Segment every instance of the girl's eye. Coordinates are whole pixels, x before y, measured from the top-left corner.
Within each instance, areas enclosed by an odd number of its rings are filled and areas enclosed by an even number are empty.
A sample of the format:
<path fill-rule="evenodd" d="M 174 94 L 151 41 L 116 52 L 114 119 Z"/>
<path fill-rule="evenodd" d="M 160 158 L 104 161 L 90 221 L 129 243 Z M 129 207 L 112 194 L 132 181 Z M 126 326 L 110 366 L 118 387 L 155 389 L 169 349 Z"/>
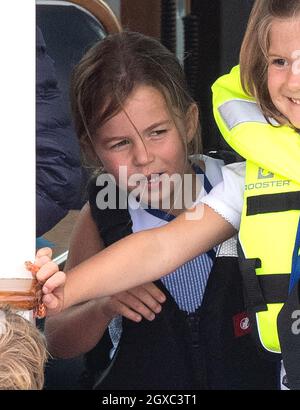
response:
<path fill-rule="evenodd" d="M 277 59 L 272 59 L 271 63 L 274 65 L 278 66 L 279 67 L 283 67 L 288 65 L 288 64 L 287 60 L 286 60 L 282 58 L 275 58 Z"/>
<path fill-rule="evenodd" d="M 124 140 L 121 141 L 111 146 L 110 149 L 115 150 L 116 150 L 120 149 L 129 144 L 129 140 L 124 139 Z"/>
<path fill-rule="evenodd" d="M 160 136 L 167 132 L 167 130 L 165 129 L 161 129 L 159 130 L 155 130 L 151 131 L 150 136 L 151 136 L 155 137 Z"/>

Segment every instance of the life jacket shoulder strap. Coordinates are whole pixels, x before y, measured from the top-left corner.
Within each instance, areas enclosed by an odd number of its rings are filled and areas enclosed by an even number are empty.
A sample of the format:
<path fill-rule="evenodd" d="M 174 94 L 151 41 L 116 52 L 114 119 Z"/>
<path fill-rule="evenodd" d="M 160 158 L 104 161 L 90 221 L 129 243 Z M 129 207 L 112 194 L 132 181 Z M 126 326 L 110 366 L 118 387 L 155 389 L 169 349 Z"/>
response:
<path fill-rule="evenodd" d="M 130 215 L 128 209 L 114 209 L 108 208 L 100 210 L 97 205 L 96 201 L 98 192 L 105 187 L 96 186 L 96 182 L 98 175 L 96 175 L 90 180 L 88 188 L 89 200 L 92 216 L 97 225 L 99 232 L 104 243 L 106 247 L 121 239 L 126 236 L 130 235 L 132 232 L 132 223 Z M 116 204 L 118 204 L 120 195 L 118 187 L 116 185 Z"/>

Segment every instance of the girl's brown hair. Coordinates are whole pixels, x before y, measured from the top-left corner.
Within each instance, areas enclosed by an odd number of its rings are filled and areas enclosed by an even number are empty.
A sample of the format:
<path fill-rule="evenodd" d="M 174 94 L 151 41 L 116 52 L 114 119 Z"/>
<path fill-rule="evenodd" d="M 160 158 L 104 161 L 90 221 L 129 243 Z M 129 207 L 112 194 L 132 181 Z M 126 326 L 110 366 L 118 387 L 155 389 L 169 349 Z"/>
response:
<path fill-rule="evenodd" d="M 139 33 L 127 31 L 111 35 L 99 42 L 87 52 L 73 72 L 71 84 L 71 103 L 75 127 L 84 153 L 92 153 L 92 141 L 97 129 L 121 110 L 124 103 L 135 87 L 141 85 L 149 85 L 159 90 L 164 97 L 176 125 L 178 126 L 178 118 L 185 120 L 189 109 L 194 102 L 189 93 L 185 77 L 181 66 L 176 57 L 157 40 Z M 200 139 L 200 130 L 198 126 L 191 151 L 194 153 L 198 151 L 197 143 Z"/>
<path fill-rule="evenodd" d="M 269 94 L 267 80 L 268 57 L 268 52 L 270 45 L 270 32 L 272 23 L 274 19 L 286 19 L 296 17 L 300 12 L 300 0 L 256 0 L 250 16 L 246 32 L 242 45 L 240 55 L 241 79 L 242 85 L 245 91 L 256 99 L 266 118 L 275 118 L 278 122 L 282 122 L 283 118 L 282 114 L 277 110 L 272 101 Z"/>

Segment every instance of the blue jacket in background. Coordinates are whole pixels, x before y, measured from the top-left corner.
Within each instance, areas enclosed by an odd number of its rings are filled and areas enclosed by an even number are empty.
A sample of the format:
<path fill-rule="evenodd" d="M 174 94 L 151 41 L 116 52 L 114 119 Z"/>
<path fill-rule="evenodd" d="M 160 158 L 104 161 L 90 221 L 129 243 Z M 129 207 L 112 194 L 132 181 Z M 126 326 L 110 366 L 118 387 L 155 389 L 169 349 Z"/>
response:
<path fill-rule="evenodd" d="M 46 47 L 42 33 L 37 27 L 36 48 L 36 122 L 36 186 L 37 236 L 44 234 L 60 221 L 67 213 L 69 209 L 76 208 L 79 204 L 81 185 L 81 168 L 79 144 L 71 124 L 69 116 L 62 102 L 60 90 L 58 88 L 53 61 L 46 52 Z"/>

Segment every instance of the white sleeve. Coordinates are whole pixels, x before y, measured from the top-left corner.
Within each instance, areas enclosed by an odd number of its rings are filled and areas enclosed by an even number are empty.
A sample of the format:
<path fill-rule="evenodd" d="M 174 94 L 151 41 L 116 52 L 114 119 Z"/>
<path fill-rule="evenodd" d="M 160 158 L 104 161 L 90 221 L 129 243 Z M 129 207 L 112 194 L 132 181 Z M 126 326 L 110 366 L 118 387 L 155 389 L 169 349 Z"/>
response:
<path fill-rule="evenodd" d="M 205 196 L 201 200 L 202 203 L 206 204 L 232 224 L 235 229 L 239 230 L 241 216 L 243 204 L 244 189 L 245 181 L 245 161 L 240 163 L 234 163 L 222 167 L 222 171 L 223 181 L 217 185 Z"/>

